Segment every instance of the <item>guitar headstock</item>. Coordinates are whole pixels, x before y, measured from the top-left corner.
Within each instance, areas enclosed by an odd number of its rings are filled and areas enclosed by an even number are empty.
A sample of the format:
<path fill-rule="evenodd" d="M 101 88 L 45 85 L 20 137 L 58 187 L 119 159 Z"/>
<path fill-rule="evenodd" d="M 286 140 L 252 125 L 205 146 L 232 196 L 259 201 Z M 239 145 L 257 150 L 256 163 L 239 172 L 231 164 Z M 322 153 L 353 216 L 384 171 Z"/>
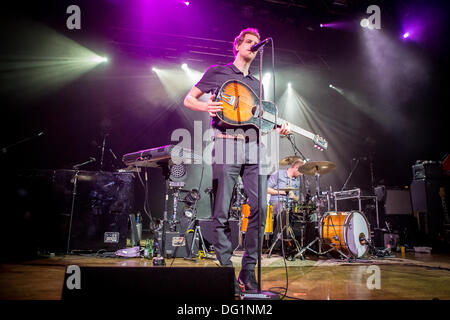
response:
<path fill-rule="evenodd" d="M 323 151 L 327 149 L 328 147 L 328 142 L 322 137 L 318 135 L 315 135 L 313 140 L 315 144 L 314 147 L 318 149 L 319 151 Z"/>

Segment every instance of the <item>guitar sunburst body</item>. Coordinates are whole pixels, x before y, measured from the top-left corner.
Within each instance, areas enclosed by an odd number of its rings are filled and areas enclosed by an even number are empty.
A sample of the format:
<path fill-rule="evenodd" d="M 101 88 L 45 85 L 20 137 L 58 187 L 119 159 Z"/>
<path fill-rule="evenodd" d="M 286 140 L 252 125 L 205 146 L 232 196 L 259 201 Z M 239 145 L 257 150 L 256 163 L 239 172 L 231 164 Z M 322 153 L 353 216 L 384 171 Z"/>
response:
<path fill-rule="evenodd" d="M 230 80 L 223 84 L 216 94 L 216 101 L 222 101 L 223 111 L 216 113 L 216 121 L 219 126 L 225 128 L 240 127 L 245 128 L 252 127 L 259 128 L 259 97 L 248 86 L 241 82 L 236 80 Z M 288 122 L 276 117 L 277 109 L 273 103 L 268 101 L 261 101 L 262 112 L 261 125 L 261 130 L 265 132 L 273 130 L 279 123 Z M 326 140 L 319 136 L 311 133 L 290 123 L 291 131 L 302 135 L 314 141 L 315 144 L 326 150 L 328 144 Z"/>

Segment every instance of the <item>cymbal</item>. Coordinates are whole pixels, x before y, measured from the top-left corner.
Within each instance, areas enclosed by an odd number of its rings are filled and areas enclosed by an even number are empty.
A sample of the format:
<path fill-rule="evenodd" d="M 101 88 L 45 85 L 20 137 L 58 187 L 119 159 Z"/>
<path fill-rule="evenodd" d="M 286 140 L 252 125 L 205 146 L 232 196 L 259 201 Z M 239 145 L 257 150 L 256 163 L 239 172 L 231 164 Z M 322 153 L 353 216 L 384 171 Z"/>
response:
<path fill-rule="evenodd" d="M 311 161 L 313 162 L 308 162 L 306 163 L 302 166 L 298 168 L 298 171 L 306 175 L 315 175 L 317 172 L 321 175 L 334 171 L 336 169 L 336 165 L 332 162 L 328 161 Z"/>
<path fill-rule="evenodd" d="M 304 160 L 301 157 L 297 156 L 288 156 L 283 158 L 282 158 L 279 163 L 279 165 L 283 166 L 287 165 L 291 165 L 298 160 Z"/>

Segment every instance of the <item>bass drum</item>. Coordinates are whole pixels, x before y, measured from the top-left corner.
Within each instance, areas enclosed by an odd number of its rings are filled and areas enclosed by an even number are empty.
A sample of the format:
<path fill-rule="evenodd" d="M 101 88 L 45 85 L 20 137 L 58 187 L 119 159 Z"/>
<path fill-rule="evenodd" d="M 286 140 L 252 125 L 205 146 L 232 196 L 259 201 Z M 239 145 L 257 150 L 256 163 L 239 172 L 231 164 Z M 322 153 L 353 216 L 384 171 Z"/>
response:
<path fill-rule="evenodd" d="M 338 249 L 345 253 L 349 253 L 354 257 L 359 258 L 367 254 L 369 250 L 368 245 L 364 243 L 363 239 L 370 240 L 370 227 L 366 217 L 362 212 L 356 211 L 349 212 L 326 212 L 319 222 L 319 232 L 324 244 Z"/>

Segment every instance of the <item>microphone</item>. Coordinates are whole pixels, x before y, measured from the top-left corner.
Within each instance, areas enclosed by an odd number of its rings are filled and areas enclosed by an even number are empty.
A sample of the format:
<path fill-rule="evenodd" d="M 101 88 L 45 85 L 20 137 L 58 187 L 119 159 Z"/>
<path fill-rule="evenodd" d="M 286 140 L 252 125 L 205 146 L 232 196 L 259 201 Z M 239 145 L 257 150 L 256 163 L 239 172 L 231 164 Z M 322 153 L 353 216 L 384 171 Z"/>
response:
<path fill-rule="evenodd" d="M 259 49 L 260 48 L 267 44 L 271 38 L 266 38 L 266 39 L 252 46 L 250 49 L 252 52 L 258 51 Z"/>
<path fill-rule="evenodd" d="M 356 158 L 351 159 L 354 161 L 358 160 L 367 161 L 368 158 L 366 157 L 360 157 Z"/>

